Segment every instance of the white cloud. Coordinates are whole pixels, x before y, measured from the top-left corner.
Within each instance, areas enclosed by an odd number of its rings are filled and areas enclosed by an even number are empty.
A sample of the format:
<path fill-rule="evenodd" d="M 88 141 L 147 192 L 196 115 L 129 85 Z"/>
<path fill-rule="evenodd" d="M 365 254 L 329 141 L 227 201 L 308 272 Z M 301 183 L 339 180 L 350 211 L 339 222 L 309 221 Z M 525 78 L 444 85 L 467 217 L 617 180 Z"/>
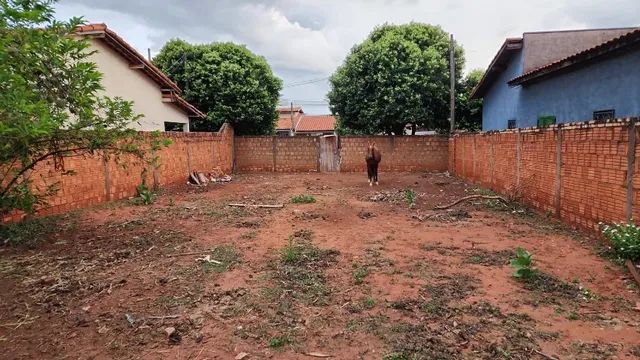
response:
<path fill-rule="evenodd" d="M 386 22 L 399 24 L 414 21 L 440 25 L 445 31 L 452 32 L 466 51 L 467 69 L 486 68 L 505 37 L 521 36 L 522 32 L 577 28 L 637 26 L 640 18 L 640 1 L 636 0 L 357 0 L 219 0 L 215 1 L 195 0 L 165 1 L 130 0 L 64 0 L 57 5 L 60 18 L 84 14 L 90 21 L 105 22 L 143 53 L 149 46 L 155 54 L 166 40 L 177 37 L 193 42 L 230 41 L 243 44 L 256 53 L 266 57 L 276 73 L 284 79 L 285 83 L 321 77 L 332 73 L 343 60 L 352 46 L 362 41 L 375 26 Z M 290 99 L 323 99 L 328 88 L 326 82 L 311 85 L 284 89 L 283 96 Z"/>

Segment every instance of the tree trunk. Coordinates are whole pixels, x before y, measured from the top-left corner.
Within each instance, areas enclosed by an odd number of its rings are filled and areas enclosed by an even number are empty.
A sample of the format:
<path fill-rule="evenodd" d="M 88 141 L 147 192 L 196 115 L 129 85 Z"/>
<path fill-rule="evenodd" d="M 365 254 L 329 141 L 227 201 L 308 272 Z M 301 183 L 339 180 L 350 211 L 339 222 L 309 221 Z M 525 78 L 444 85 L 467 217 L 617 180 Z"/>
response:
<path fill-rule="evenodd" d="M 414 122 L 412 125 L 412 128 L 411 135 L 415 135 L 416 134 L 417 126 Z"/>

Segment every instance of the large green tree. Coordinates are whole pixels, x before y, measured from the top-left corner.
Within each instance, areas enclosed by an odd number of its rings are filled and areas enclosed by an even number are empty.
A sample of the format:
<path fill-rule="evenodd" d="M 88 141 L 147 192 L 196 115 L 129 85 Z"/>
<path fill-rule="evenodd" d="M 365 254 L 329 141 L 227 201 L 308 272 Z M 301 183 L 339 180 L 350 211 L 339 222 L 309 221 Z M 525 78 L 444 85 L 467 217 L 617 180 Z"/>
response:
<path fill-rule="evenodd" d="M 448 126 L 449 98 L 449 35 L 439 27 L 420 23 L 412 23 L 403 25 L 383 25 L 374 29 L 364 42 L 354 46 L 344 62 L 330 78 L 331 88 L 328 95 L 331 112 L 337 116 L 340 130 L 347 132 L 373 134 L 383 132 L 389 134 L 402 134 L 404 127 L 408 124 L 431 129 L 443 129 Z M 459 75 L 464 65 L 464 53 L 462 47 L 455 46 L 456 72 Z"/>
<path fill-rule="evenodd" d="M 478 84 L 484 75 L 484 71 L 480 69 L 474 69 L 468 73 L 458 85 L 457 89 L 456 104 L 456 130 L 480 131 L 482 127 L 482 99 L 471 99 L 470 96 L 472 91 Z"/>
<path fill-rule="evenodd" d="M 153 61 L 158 66 L 184 90 L 184 98 L 208 114 L 206 119 L 192 124 L 195 130 L 216 131 L 226 120 L 232 124 L 237 134 L 245 135 L 264 134 L 272 134 L 277 116 L 276 109 L 282 82 L 273 73 L 265 59 L 254 54 L 245 47 L 231 43 L 218 43 L 193 45 L 181 40 L 175 39 L 167 42 Z"/>
<path fill-rule="evenodd" d="M 0 0 L 0 214 L 16 209 L 31 212 L 55 191 L 55 184 L 44 184 L 39 180 L 34 183 L 32 176 L 39 165 L 45 162 L 51 163 L 54 170 L 69 174 L 65 169 L 65 158 L 98 154 L 104 156 L 132 153 L 142 156 L 138 135 L 127 127 L 140 116 L 133 113 L 131 102 L 99 96 L 101 88 L 101 74 L 88 58 L 91 53 L 88 40 L 73 36 L 75 29 L 82 22 L 78 17 L 66 22 L 55 21 L 52 1 L 40 0 Z"/>

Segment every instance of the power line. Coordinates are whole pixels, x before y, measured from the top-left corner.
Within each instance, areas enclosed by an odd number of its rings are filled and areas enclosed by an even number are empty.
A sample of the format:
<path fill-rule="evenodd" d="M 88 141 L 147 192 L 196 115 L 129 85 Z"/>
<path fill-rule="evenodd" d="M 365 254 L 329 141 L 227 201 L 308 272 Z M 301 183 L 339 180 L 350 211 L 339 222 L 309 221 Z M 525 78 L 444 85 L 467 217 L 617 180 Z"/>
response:
<path fill-rule="evenodd" d="M 330 77 L 328 76 L 326 77 L 320 78 L 307 80 L 290 83 L 283 86 L 283 88 L 288 88 L 293 87 L 306 85 L 324 81 L 328 80 Z"/>

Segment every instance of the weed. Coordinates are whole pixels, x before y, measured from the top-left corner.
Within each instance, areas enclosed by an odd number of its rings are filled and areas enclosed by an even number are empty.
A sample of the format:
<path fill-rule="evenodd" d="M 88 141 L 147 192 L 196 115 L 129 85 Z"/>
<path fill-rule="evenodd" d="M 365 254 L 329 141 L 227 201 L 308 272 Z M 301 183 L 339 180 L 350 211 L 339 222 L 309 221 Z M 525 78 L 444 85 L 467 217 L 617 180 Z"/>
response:
<path fill-rule="evenodd" d="M 175 199 L 172 197 L 169 198 L 168 206 L 175 206 Z"/>
<path fill-rule="evenodd" d="M 301 194 L 299 195 L 293 196 L 291 199 L 291 203 L 298 204 L 304 204 L 315 203 L 316 201 L 315 197 L 311 195 Z"/>
<path fill-rule="evenodd" d="M 491 251 L 480 249 L 474 249 L 471 254 L 463 261 L 466 263 L 481 265 L 486 266 L 501 266 L 509 264 L 511 258 L 517 254 L 514 251 L 510 250 Z"/>
<path fill-rule="evenodd" d="M 331 249 L 320 249 L 311 243 L 312 232 L 308 230 L 299 230 L 290 236 L 287 245 L 280 252 L 280 261 L 272 265 L 272 277 L 274 281 L 274 288 L 281 288 L 280 291 L 287 296 L 322 306 L 331 290 L 325 285 L 324 269 L 335 261 L 338 251 Z M 278 299 L 281 303 L 283 298 Z"/>
<path fill-rule="evenodd" d="M 371 309 L 375 307 L 375 301 L 372 297 L 368 296 L 369 297 L 365 297 L 363 301 L 363 304 L 366 309 Z"/>
<path fill-rule="evenodd" d="M 408 188 L 404 190 L 404 198 L 407 203 L 410 207 L 413 207 L 415 204 L 416 198 L 416 194 L 414 190 L 410 188 Z"/>
<path fill-rule="evenodd" d="M 77 224 L 77 219 L 72 215 L 43 217 L 41 218 L 27 219 L 17 223 L 0 225 L 0 243 L 7 245 L 24 245 L 32 247 L 46 239 L 55 232 L 64 233 L 74 228 Z M 62 219 L 70 219 L 71 221 L 63 223 Z"/>
<path fill-rule="evenodd" d="M 213 272 L 217 273 L 221 273 L 230 270 L 233 266 L 239 262 L 241 256 L 237 251 L 233 245 L 221 245 L 216 247 L 211 250 L 211 261 L 203 261 L 201 264 L 202 270 L 206 273 Z"/>
<path fill-rule="evenodd" d="M 269 343 L 269 347 L 274 349 L 278 349 L 290 343 L 290 339 L 286 336 L 277 336 L 270 339 Z"/>
<path fill-rule="evenodd" d="M 529 252 L 524 249 L 520 247 L 516 249 L 516 258 L 511 260 L 511 265 L 514 270 L 512 274 L 513 277 L 526 280 L 531 278 L 535 276 L 535 270 L 532 265 L 532 256 Z"/>
<path fill-rule="evenodd" d="M 363 283 L 365 278 L 369 273 L 369 271 L 367 267 L 357 267 L 353 272 L 353 277 L 355 285 L 359 285 Z"/>
<path fill-rule="evenodd" d="M 631 222 L 626 224 L 620 223 L 621 224 L 604 225 L 602 229 L 603 234 L 611 243 L 613 251 L 620 258 L 635 261 L 640 260 L 640 228 Z"/>
<path fill-rule="evenodd" d="M 576 311 L 571 311 L 567 316 L 566 318 L 569 320 L 578 320 L 579 318 L 579 317 Z"/>
<path fill-rule="evenodd" d="M 131 202 L 136 205 L 149 205 L 153 203 L 155 199 L 155 193 L 149 189 L 144 182 L 137 186 L 137 197 L 133 198 Z"/>

